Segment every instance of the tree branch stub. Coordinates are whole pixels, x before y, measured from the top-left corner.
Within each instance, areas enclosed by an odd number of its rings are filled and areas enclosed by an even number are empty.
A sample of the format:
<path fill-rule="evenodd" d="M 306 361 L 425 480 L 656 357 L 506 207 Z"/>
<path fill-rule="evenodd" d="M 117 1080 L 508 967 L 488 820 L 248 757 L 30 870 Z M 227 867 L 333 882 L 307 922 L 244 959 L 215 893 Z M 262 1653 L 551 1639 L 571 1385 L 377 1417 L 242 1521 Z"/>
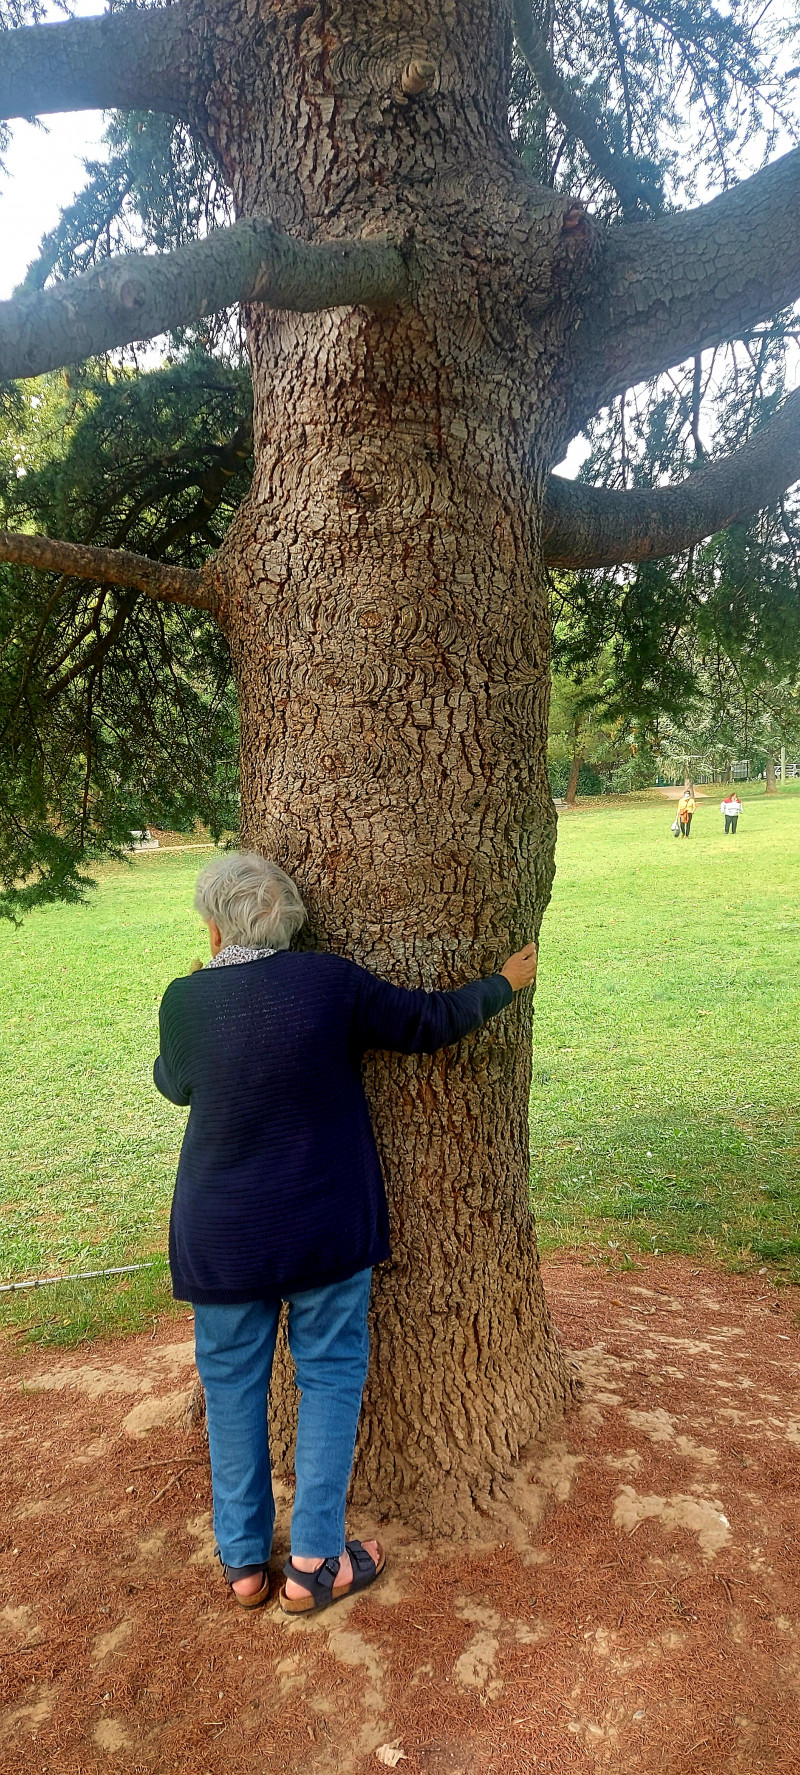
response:
<path fill-rule="evenodd" d="M 434 91 L 438 83 L 438 70 L 435 62 L 427 59 L 413 59 L 406 66 L 401 77 L 401 91 L 408 96 L 417 96 L 425 92 Z"/>

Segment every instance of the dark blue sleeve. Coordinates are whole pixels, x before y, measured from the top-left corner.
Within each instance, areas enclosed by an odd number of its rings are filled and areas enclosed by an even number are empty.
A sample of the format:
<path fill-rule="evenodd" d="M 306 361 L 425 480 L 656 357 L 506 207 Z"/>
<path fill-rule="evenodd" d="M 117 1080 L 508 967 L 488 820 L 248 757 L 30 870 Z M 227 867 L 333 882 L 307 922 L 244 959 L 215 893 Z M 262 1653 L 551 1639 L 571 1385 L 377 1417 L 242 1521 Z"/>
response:
<path fill-rule="evenodd" d="M 187 1106 L 190 1101 L 190 1094 L 187 1088 L 179 1082 L 177 1065 L 171 1051 L 170 1031 L 175 1011 L 173 1003 L 175 997 L 172 988 L 168 988 L 161 1003 L 159 1014 L 160 1044 L 160 1052 L 154 1064 L 153 1077 L 157 1089 L 169 1101 L 178 1106 Z"/>
<path fill-rule="evenodd" d="M 396 987 L 359 968 L 360 986 L 356 1009 L 356 1038 L 363 1049 L 385 1049 L 409 1053 L 430 1053 L 456 1042 L 475 1030 L 511 1002 L 513 990 L 502 974 L 475 980 L 458 989 L 444 992 L 427 992 Z"/>
<path fill-rule="evenodd" d="M 182 1106 L 188 1105 L 190 1098 L 175 1082 L 169 1072 L 162 1056 L 160 1054 L 154 1063 L 153 1074 L 154 1083 L 159 1091 L 164 1097 L 175 1105 Z"/>

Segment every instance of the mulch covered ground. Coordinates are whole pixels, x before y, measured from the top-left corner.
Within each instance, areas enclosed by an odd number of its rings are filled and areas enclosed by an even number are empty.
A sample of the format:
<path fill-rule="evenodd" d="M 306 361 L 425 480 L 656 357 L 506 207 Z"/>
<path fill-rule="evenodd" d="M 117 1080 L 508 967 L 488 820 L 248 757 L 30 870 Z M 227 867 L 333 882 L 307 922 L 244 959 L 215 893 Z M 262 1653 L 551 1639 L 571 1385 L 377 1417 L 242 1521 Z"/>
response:
<path fill-rule="evenodd" d="M 585 1373 L 584 1402 L 533 1451 L 508 1510 L 489 1525 L 485 1545 L 420 1545 L 391 1522 L 381 1528 L 391 1567 L 375 1590 L 308 1621 L 288 1620 L 273 1606 L 250 1617 L 229 1602 L 212 1555 L 209 1480 L 201 1438 L 177 1422 L 191 1368 L 190 1321 L 166 1324 L 155 1334 L 66 1353 L 25 1351 L 9 1340 L 0 1349 L 0 1455 L 3 1501 L 0 1606 L 0 1766 L 6 1775 L 122 1771 L 194 1775 L 365 1774 L 396 1765 L 404 1775 L 558 1775 L 571 1770 L 709 1775 L 800 1772 L 800 1499 L 800 1293 L 659 1257 L 624 1275 L 566 1256 L 545 1266 L 556 1321 Z"/>

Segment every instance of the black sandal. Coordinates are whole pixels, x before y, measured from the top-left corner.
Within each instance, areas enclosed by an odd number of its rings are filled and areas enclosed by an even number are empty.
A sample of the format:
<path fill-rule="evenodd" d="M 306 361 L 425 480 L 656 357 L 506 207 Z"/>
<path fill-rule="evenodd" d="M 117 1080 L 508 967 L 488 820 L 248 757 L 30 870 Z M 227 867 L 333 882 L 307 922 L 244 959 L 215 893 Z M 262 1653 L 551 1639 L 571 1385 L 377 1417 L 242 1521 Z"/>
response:
<path fill-rule="evenodd" d="M 308 1593 L 306 1598 L 289 1598 L 283 1586 L 280 1591 L 279 1600 L 282 1611 L 290 1614 L 307 1612 L 324 1608 L 371 1585 L 383 1571 L 386 1563 L 385 1553 L 379 1542 L 377 1563 L 359 1541 L 346 1541 L 345 1548 L 351 1559 L 353 1577 L 349 1584 L 333 1589 L 340 1567 L 340 1556 L 327 1559 L 315 1571 L 307 1572 L 297 1569 L 290 1558 L 283 1567 L 284 1576 L 302 1586 Z"/>
<path fill-rule="evenodd" d="M 270 1587 L 269 1572 L 267 1566 L 251 1565 L 239 1568 L 226 1565 L 219 1555 L 223 1574 L 231 1590 L 235 1603 L 246 1609 L 254 1609 L 262 1607 L 269 1601 Z M 262 1578 L 261 1588 L 253 1594 L 241 1595 L 233 1589 L 233 1585 L 238 1579 L 257 1574 Z"/>

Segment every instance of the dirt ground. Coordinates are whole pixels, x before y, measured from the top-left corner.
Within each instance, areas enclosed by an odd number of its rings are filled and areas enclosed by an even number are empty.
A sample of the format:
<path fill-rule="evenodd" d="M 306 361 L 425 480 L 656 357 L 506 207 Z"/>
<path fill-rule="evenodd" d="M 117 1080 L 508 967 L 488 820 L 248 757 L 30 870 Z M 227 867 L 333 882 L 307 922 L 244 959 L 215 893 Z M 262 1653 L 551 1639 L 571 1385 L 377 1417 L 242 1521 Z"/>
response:
<path fill-rule="evenodd" d="M 212 1556 L 209 1479 L 200 1435 L 178 1424 L 191 1367 L 190 1321 L 166 1324 L 147 1336 L 66 1353 L 0 1348 L 0 1435 L 4 1506 L 2 1522 L 0 1765 L 5 1775 L 106 1775 L 110 1770 L 156 1774 L 362 1775 L 393 1765 L 412 1775 L 558 1775 L 571 1770 L 711 1775 L 800 1772 L 800 1600 L 798 1466 L 800 1443 L 800 1290 L 777 1292 L 766 1277 L 734 1278 L 687 1260 L 653 1259 L 625 1274 L 567 1255 L 544 1266 L 556 1320 L 584 1375 L 584 1401 L 531 1452 L 508 1507 L 488 1524 L 485 1545 L 420 1544 L 390 1519 L 380 1530 L 389 1552 L 388 1574 L 376 1588 L 308 1621 L 283 1618 L 274 1604 L 250 1617 L 230 1602 Z M 286 1498 L 276 1554 L 285 1558 Z"/>

